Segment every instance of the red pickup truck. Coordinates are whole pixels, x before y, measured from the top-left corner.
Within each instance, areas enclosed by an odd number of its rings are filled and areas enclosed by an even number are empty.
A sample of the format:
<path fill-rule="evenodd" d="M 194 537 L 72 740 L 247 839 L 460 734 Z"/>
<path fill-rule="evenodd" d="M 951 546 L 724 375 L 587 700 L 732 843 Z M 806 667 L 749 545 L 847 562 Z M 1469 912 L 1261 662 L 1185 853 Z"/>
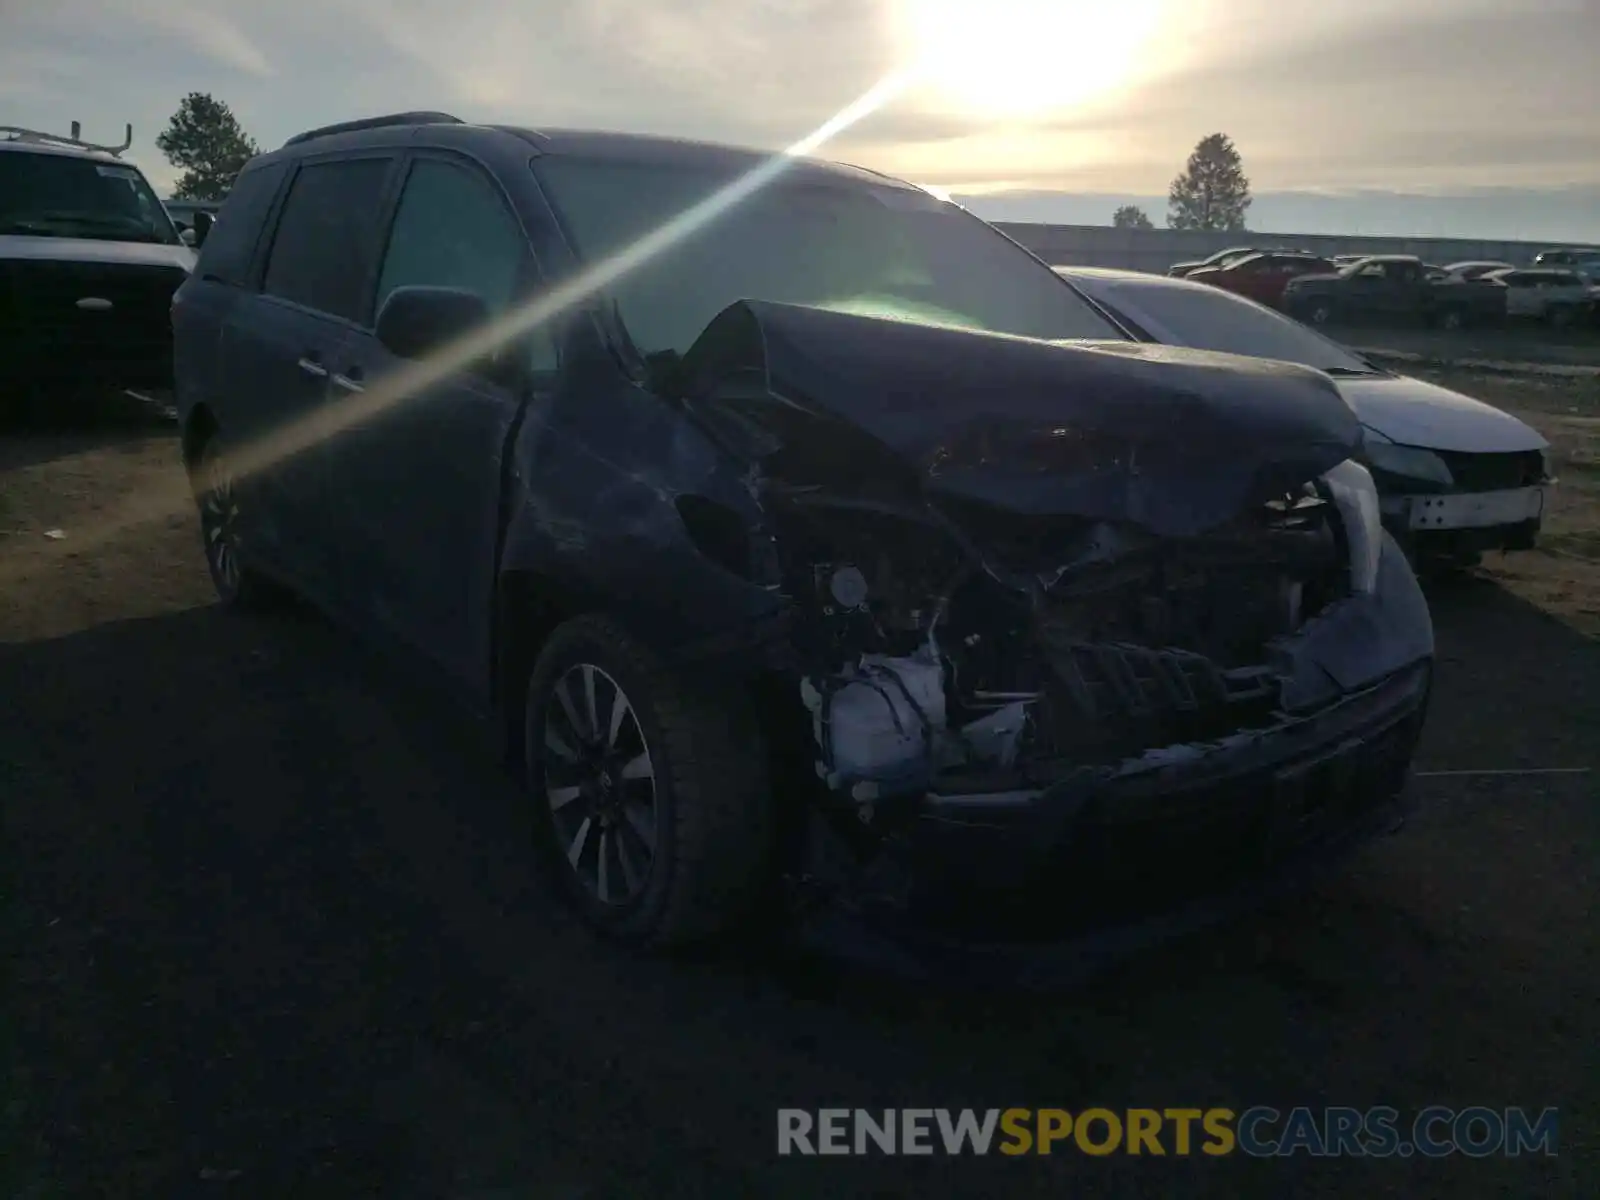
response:
<path fill-rule="evenodd" d="M 1222 265 L 1201 268 L 1190 273 L 1187 277 L 1194 282 L 1208 283 L 1274 307 L 1281 307 L 1285 289 L 1289 281 L 1302 275 L 1334 272 L 1336 268 L 1330 260 L 1309 254 L 1290 252 L 1262 252 L 1247 255 Z"/>

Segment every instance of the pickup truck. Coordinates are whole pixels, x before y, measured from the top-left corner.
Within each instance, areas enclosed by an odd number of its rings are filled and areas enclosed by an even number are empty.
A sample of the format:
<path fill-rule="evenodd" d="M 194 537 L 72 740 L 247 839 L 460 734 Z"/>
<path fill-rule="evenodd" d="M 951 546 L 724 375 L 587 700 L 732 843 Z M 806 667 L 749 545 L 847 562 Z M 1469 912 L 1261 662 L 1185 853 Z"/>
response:
<path fill-rule="evenodd" d="M 1421 323 L 1449 330 L 1475 324 L 1497 323 L 1506 317 L 1506 288 L 1500 284 L 1433 275 L 1419 258 L 1403 256 L 1373 256 L 1356 261 L 1331 274 L 1306 275 L 1290 280 L 1284 292 L 1283 308 L 1291 315 L 1315 326 L 1336 323 Z"/>

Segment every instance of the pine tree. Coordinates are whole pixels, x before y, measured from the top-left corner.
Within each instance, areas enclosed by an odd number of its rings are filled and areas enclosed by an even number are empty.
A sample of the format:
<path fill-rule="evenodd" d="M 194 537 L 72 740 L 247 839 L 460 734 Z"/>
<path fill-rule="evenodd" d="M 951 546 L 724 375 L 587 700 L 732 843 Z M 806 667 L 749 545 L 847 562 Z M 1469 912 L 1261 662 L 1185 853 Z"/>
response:
<path fill-rule="evenodd" d="M 1169 192 L 1168 227 L 1181 230 L 1244 231 L 1246 213 L 1251 203 L 1250 184 L 1242 169 L 1241 157 L 1230 139 L 1221 132 L 1201 138 L 1188 160 L 1184 172 L 1174 179 Z"/>

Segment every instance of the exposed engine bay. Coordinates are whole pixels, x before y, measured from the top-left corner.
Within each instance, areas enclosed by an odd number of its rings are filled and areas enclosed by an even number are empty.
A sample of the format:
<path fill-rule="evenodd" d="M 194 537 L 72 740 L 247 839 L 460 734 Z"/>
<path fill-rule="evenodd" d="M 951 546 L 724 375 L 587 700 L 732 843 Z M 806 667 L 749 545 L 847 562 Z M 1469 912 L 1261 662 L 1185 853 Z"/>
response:
<path fill-rule="evenodd" d="M 1110 764 L 1160 746 L 1217 738 L 1269 720 L 1279 701 L 1272 647 L 1347 589 L 1346 555 L 1331 500 L 1309 485 L 1205 536 L 1166 540 L 1109 524 L 1064 518 L 1024 519 L 977 504 L 931 506 L 920 514 L 801 487 L 782 493 L 775 531 L 789 591 L 803 611 L 803 658 L 809 667 L 800 686 L 819 751 L 817 770 L 827 785 L 864 805 L 925 790 L 936 776 L 983 774 L 1022 786 L 1045 782 L 1064 765 Z"/>
<path fill-rule="evenodd" d="M 717 440 L 753 468 L 745 483 L 762 516 L 751 577 L 787 599 L 818 778 L 872 827 L 930 796 L 1036 793 L 1087 767 L 1113 774 L 1139 763 L 1275 727 L 1377 671 L 1393 651 L 1367 634 L 1368 604 L 1339 601 L 1372 592 L 1381 554 L 1379 515 L 1370 477 L 1350 460 L 1360 444 L 1360 423 L 1327 378 L 1297 367 L 1126 344 L 1068 346 L 745 301 L 720 315 L 675 369 L 675 388 Z"/>

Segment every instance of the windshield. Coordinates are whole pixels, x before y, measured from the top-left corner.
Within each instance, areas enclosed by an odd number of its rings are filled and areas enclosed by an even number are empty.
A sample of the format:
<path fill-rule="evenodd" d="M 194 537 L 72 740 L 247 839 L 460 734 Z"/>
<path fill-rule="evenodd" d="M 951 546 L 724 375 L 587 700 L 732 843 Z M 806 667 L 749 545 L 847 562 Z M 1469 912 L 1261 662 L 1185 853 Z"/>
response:
<path fill-rule="evenodd" d="M 1123 338 L 1122 334 L 1042 264 L 954 205 L 906 188 L 813 178 L 782 180 L 751 196 L 698 232 L 612 285 L 611 296 L 633 343 L 644 353 L 684 352 L 717 314 L 735 302 L 751 298 L 1044 339 Z M 660 226 L 729 181 L 728 176 L 697 167 L 621 163 L 562 157 L 537 161 L 535 170 L 581 257 L 596 262 Z"/>
<path fill-rule="evenodd" d="M 86 238 L 103 240 L 178 243 L 179 237 L 156 195 L 135 166 L 118 162 L 56 154 L 0 151 L 0 234 Z"/>
<path fill-rule="evenodd" d="M 1339 375 L 1379 374 L 1366 360 L 1299 323 L 1255 303 L 1219 289 L 1127 283 L 1112 285 L 1113 304 L 1158 339 L 1193 348 L 1296 363 Z M 1159 325 L 1164 333 L 1150 327 L 1147 321 Z"/>

